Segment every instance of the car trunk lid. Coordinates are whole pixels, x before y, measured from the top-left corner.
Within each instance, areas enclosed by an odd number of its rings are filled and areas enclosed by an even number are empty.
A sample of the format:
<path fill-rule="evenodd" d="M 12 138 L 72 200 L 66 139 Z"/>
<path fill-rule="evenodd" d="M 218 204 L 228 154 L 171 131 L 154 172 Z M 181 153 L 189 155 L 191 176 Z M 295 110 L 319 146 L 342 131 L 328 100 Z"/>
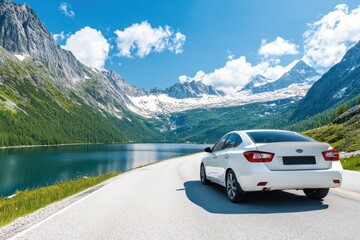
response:
<path fill-rule="evenodd" d="M 264 163 L 269 170 L 281 170 L 285 171 L 298 170 L 308 170 L 323 169 L 327 169 L 331 167 L 331 161 L 325 161 L 322 155 L 322 152 L 327 150 L 331 147 L 326 143 L 312 142 L 278 142 L 276 143 L 259 143 L 255 144 L 256 148 L 262 152 L 270 152 L 275 154 L 272 161 Z"/>

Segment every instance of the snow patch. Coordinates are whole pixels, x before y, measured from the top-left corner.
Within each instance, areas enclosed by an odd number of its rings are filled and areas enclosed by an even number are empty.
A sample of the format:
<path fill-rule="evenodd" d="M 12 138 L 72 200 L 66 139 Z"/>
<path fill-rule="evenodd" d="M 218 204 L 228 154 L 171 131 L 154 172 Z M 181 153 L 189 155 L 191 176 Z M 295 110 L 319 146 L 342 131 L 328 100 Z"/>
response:
<path fill-rule="evenodd" d="M 21 61 L 22 61 L 27 57 L 25 55 L 15 54 L 13 55 Z"/>
<path fill-rule="evenodd" d="M 353 71 L 358 67 L 360 66 L 358 65 L 353 67 L 352 67 L 349 72 Z"/>
<path fill-rule="evenodd" d="M 123 118 L 123 116 L 119 114 L 115 113 L 113 113 L 114 116 L 120 120 L 124 119 Z"/>
<path fill-rule="evenodd" d="M 345 87 L 338 91 L 337 93 L 333 95 L 333 98 L 338 99 L 342 98 L 347 88 L 348 87 Z"/>
<path fill-rule="evenodd" d="M 267 82 L 263 83 L 254 83 L 253 85 L 254 87 L 258 87 L 266 84 Z"/>
<path fill-rule="evenodd" d="M 317 76 L 309 77 L 305 79 L 305 82 L 309 83 L 313 83 L 320 79 L 321 77 L 321 75 L 319 75 Z"/>
<path fill-rule="evenodd" d="M 273 107 L 278 106 L 274 103 L 266 105 L 269 107 Z"/>
<path fill-rule="evenodd" d="M 81 78 L 77 78 L 75 77 L 70 80 L 74 83 L 76 83 L 81 80 Z"/>
<path fill-rule="evenodd" d="M 265 102 L 293 97 L 304 97 L 311 85 L 305 84 L 293 84 L 287 88 L 278 90 L 273 92 L 268 92 L 256 94 L 249 94 L 248 92 L 244 91 L 236 93 L 230 93 L 224 96 L 204 95 L 199 98 L 178 99 L 172 98 L 165 94 L 141 96 L 137 97 L 129 97 L 134 106 L 128 106 L 128 109 L 136 113 L 145 117 L 152 117 L 158 114 L 162 114 L 186 111 L 187 110 L 203 108 L 215 108 L 235 106 L 245 105 L 250 103 L 261 102 Z"/>
<path fill-rule="evenodd" d="M 304 75 L 306 73 L 304 69 L 303 69 L 296 71 L 300 74 Z"/>
<path fill-rule="evenodd" d="M 7 108 L 12 111 L 16 112 L 16 110 L 20 110 L 21 111 L 27 115 L 28 115 L 26 111 L 21 108 L 17 106 L 17 104 L 8 99 L 6 99 L 6 101 L 4 103 Z"/>
<path fill-rule="evenodd" d="M 101 73 L 101 70 L 97 69 L 98 68 L 91 67 L 91 68 L 94 72 Z"/>

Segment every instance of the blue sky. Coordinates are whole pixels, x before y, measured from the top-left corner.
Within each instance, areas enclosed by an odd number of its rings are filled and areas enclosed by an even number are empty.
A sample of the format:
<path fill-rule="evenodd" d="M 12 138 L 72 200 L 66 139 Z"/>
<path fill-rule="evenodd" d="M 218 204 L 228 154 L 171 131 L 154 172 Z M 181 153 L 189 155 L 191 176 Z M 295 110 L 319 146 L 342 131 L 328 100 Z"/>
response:
<path fill-rule="evenodd" d="M 165 88 L 177 82 L 195 79 L 219 87 L 239 87 L 247 82 L 252 75 L 263 74 L 270 78 L 276 78 L 289 68 L 294 60 L 303 58 L 308 63 L 320 71 L 324 71 L 337 61 L 347 48 L 360 39 L 360 25 L 354 22 L 360 16 L 359 3 L 355 1 L 336 1 L 332 0 L 322 1 L 307 0 L 297 1 L 279 0 L 275 1 L 203 0 L 142 1 L 138 0 L 104 1 L 49 1 L 29 0 L 25 2 L 33 7 L 40 18 L 52 33 L 57 35 L 57 42 L 72 52 L 86 64 L 107 69 L 114 69 L 130 83 L 138 87 L 154 87 Z M 329 31 L 334 36 L 324 40 L 318 38 L 326 36 Z M 336 26 L 325 27 L 332 21 L 336 21 Z M 326 48 L 318 50 L 320 45 L 329 44 Z M 344 35 L 341 39 L 332 40 L 338 35 Z M 264 50 L 260 55 L 260 49 L 268 44 Z M 303 36 L 308 30 L 308 37 Z M 315 38 L 318 43 L 312 43 Z M 133 43 L 133 49 L 128 48 Z M 346 35 L 342 31 L 349 31 Z"/>

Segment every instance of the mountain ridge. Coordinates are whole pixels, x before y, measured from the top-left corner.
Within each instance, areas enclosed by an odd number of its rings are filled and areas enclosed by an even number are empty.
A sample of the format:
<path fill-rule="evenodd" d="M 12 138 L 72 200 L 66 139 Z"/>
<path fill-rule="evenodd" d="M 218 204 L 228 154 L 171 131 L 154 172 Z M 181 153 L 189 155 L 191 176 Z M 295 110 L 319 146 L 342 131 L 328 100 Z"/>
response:
<path fill-rule="evenodd" d="M 251 90 L 255 87 L 258 87 L 263 85 L 269 82 L 271 82 L 271 79 L 267 78 L 259 73 L 251 78 L 250 82 L 248 83 L 240 90 L 238 92 L 249 90 Z"/>
<path fill-rule="evenodd" d="M 266 83 L 260 86 L 252 88 L 252 92 L 255 94 L 258 93 L 275 91 L 289 86 L 292 84 L 300 84 L 304 83 L 311 84 L 315 82 L 317 80 L 316 77 L 320 77 L 320 74 L 316 72 L 313 68 L 306 64 L 303 60 L 299 60 L 289 71 L 285 73 L 278 79 L 274 81 Z"/>
<path fill-rule="evenodd" d="M 360 41 L 350 48 L 339 62 L 332 67 L 318 80 L 308 92 L 304 98 L 300 101 L 298 106 L 294 112 L 292 119 L 302 119 L 325 110 L 329 108 L 337 103 L 355 96 L 360 93 Z"/>
<path fill-rule="evenodd" d="M 54 40 L 50 33 L 29 5 L 0 1 L 0 141 L 0 145 L 4 146 L 15 145 L 71 143 L 149 141 L 160 139 L 158 131 L 146 125 L 141 117 L 129 111 L 129 107 L 136 108 L 128 97 L 131 92 L 136 92 L 136 88 L 127 83 L 118 75 L 110 71 L 101 72 L 97 70 L 95 71 L 79 62 L 72 53 L 61 48 Z"/>
<path fill-rule="evenodd" d="M 86 66 L 76 59 L 71 52 L 61 48 L 55 41 L 52 35 L 38 17 L 33 9 L 29 5 L 0 1 L 0 46 L 17 56 L 21 61 L 26 59 L 36 65 L 42 65 L 47 75 L 53 79 L 52 85 L 64 94 L 69 96 L 75 93 L 78 96 L 83 99 L 85 103 L 95 106 L 115 116 L 120 118 L 124 111 L 129 108 L 136 109 L 136 107 L 129 98 L 132 94 L 138 93 L 142 91 L 129 84 L 119 75 L 111 70 L 102 72 Z"/>
<path fill-rule="evenodd" d="M 164 93 L 171 97 L 178 99 L 191 98 L 198 98 L 205 94 L 210 95 L 219 96 L 223 96 L 226 94 L 222 91 L 216 89 L 210 85 L 206 85 L 200 81 L 198 81 L 192 80 L 191 82 L 177 83 L 170 87 L 165 89 Z"/>
<path fill-rule="evenodd" d="M 28 4 L 17 4 L 12 2 L 0 1 L 0 46 L 9 51 L 15 54 L 26 56 L 31 56 L 31 58 L 41 61 L 52 73 L 53 76 L 58 77 L 58 80 L 65 79 L 70 83 L 76 79 L 84 77 L 84 67 L 75 57 L 71 52 L 63 49 L 58 45 L 56 43 L 52 36 L 52 35 L 38 17 L 33 9 Z"/>
<path fill-rule="evenodd" d="M 358 46 L 351 48 L 345 55 L 342 62 L 332 68 L 308 91 L 318 73 L 304 62 L 300 61 L 277 81 L 271 81 L 263 76 L 255 76 L 249 83 L 249 90 L 236 93 L 227 93 L 200 82 L 194 81 L 175 84 L 165 89 L 141 89 L 131 85 L 113 70 L 94 70 L 80 63 L 71 52 L 64 50 L 55 42 L 50 33 L 28 5 L 0 1 L 0 145 L 53 144 L 68 142 L 127 142 L 160 141 L 164 135 L 160 131 L 172 130 L 175 126 L 170 118 L 179 112 L 184 112 L 190 124 L 192 115 L 196 113 L 198 118 L 194 127 L 181 126 L 182 130 L 178 132 L 184 136 L 193 135 L 192 139 L 198 139 L 192 130 L 204 128 L 203 136 L 213 133 L 211 126 L 224 126 L 215 122 L 225 122 L 227 116 L 236 117 L 238 122 L 254 128 L 266 123 L 267 119 L 277 120 L 276 113 L 285 114 L 289 124 L 295 123 L 300 119 L 320 111 L 349 98 L 359 93 L 360 57 Z M 203 116 L 211 116 L 213 125 L 209 124 L 206 129 L 199 125 L 206 124 Z M 280 121 L 271 127 L 287 127 L 281 114 Z M 308 93 L 307 98 L 295 106 L 297 101 Z M 256 93 L 257 89 L 264 89 L 267 91 Z M 252 114 L 251 123 L 246 122 L 250 119 L 248 114 Z M 160 119 L 166 119 L 159 124 L 155 124 Z M 181 123 L 181 117 L 173 120 Z M 330 98 L 330 102 L 320 103 Z M 286 113 L 286 109 L 296 110 Z M 218 129 L 218 134 L 224 129 Z M 209 112 L 217 113 L 205 115 Z M 329 83 L 337 83 L 333 86 Z M 250 106 L 256 106 L 253 110 Z M 216 114 L 222 115 L 217 118 Z M 190 111 L 188 115 L 185 111 Z"/>

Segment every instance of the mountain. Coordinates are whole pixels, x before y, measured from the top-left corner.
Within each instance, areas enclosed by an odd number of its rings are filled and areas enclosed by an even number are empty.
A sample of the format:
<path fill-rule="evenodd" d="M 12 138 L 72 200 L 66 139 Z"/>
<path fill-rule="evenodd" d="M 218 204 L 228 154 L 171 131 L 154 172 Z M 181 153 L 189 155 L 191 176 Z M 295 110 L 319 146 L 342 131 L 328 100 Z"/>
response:
<path fill-rule="evenodd" d="M 340 115 L 332 121 L 333 122 L 322 127 L 318 128 L 305 132 L 305 134 L 310 136 L 314 138 L 319 141 L 326 142 L 330 143 L 333 147 L 341 151 L 351 152 L 356 151 L 360 149 L 360 130 L 359 126 L 360 114 L 360 104 L 358 104 Z M 358 102 L 360 103 L 360 98 Z"/>
<path fill-rule="evenodd" d="M 165 89 L 164 93 L 168 95 L 170 97 L 178 99 L 191 98 L 198 98 L 205 94 L 208 95 L 220 96 L 224 96 L 225 94 L 224 92 L 216 89 L 210 85 L 206 85 L 201 82 L 202 81 L 196 81 L 194 80 L 190 82 L 178 83 L 177 83 L 170 87 Z"/>
<path fill-rule="evenodd" d="M 116 72 L 112 70 L 108 70 L 110 71 L 102 71 L 102 72 L 106 77 L 114 88 L 119 92 L 123 93 L 127 96 L 140 96 L 145 94 L 146 92 L 145 90 L 138 88 L 128 83 Z"/>
<path fill-rule="evenodd" d="M 31 58 L 41 61 L 52 74 L 54 76 L 71 81 L 84 77 L 84 67 L 80 62 L 79 63 L 71 52 L 63 50 L 60 46 L 56 44 L 51 34 L 37 16 L 35 12 L 26 4 L 21 5 L 10 2 L 0 1 L 0 46 L 12 53 L 23 57 L 27 56 L 31 56 Z"/>
<path fill-rule="evenodd" d="M 172 113 L 204 108 L 221 108 L 237 106 L 255 103 L 289 99 L 296 101 L 305 96 L 312 83 L 318 79 L 319 75 L 316 71 L 300 59 L 294 67 L 275 82 L 261 75 L 254 76 L 248 84 L 242 89 L 235 93 L 225 93 L 210 86 L 206 85 L 199 81 L 186 82 L 182 83 L 178 83 L 164 90 L 155 89 L 154 91 L 144 90 L 145 94 L 129 97 L 138 110 L 133 110 L 139 114 L 147 117 L 151 117 L 155 115 Z M 244 92 L 244 90 L 254 93 L 263 93 L 261 94 L 252 94 L 248 92 Z"/>
<path fill-rule="evenodd" d="M 260 86 L 256 86 L 252 88 L 252 92 L 255 93 L 272 92 L 281 89 L 286 88 L 291 85 L 294 84 L 302 84 L 304 83 L 312 85 L 320 76 L 320 74 L 318 73 L 311 67 L 301 60 L 299 60 L 295 65 L 294 67 L 284 74 L 277 80 L 272 82 L 269 82 L 265 84 Z"/>
<path fill-rule="evenodd" d="M 162 122 L 162 128 L 167 130 L 164 134 L 164 138 L 173 142 L 181 142 L 214 143 L 221 136 L 230 131 L 239 130 L 262 128 L 265 123 L 272 122 L 277 115 L 281 115 L 281 112 L 289 107 L 289 105 L 293 104 L 294 99 L 281 99 L 283 100 L 278 100 L 259 103 L 255 103 L 238 106 L 226 107 L 208 108 L 194 109 L 181 112 L 175 112 L 169 114 L 168 124 Z"/>
<path fill-rule="evenodd" d="M 0 46 L 12 53 L 21 60 L 25 59 L 35 65 L 43 65 L 43 70 L 49 77 L 53 79 L 52 85 L 64 94 L 69 96 L 74 93 L 88 103 L 94 105 L 111 114 L 117 116 L 129 106 L 135 108 L 128 96 L 142 92 L 129 84 L 116 73 L 113 71 L 100 71 L 92 69 L 79 62 L 71 52 L 63 49 L 57 44 L 51 34 L 44 25 L 33 10 L 26 4 L 19 4 L 1 1 L 0 4 L 1 9 L 0 14 Z"/>
<path fill-rule="evenodd" d="M 137 89 L 124 81 L 119 75 L 112 71 L 102 71 L 92 69 L 80 63 L 71 52 L 65 50 L 56 44 L 52 36 L 33 11 L 28 5 L 9 2 L 0 1 L 0 145 L 57 144 L 57 143 L 94 142 L 155 141 L 160 138 L 158 131 L 145 124 L 143 118 L 129 111 L 137 108 L 128 96 L 139 94 L 142 90 Z"/>
<path fill-rule="evenodd" d="M 244 92 L 226 93 L 197 81 L 178 83 L 164 90 L 158 89 L 140 89 L 128 83 L 117 73 L 111 70 L 102 70 L 89 68 L 78 61 L 71 52 L 65 50 L 58 46 L 50 33 L 28 5 L 0 1 L 0 146 L 43 144 L 103 142 L 146 142 L 159 141 L 165 138 L 175 141 L 213 141 L 221 132 L 237 128 L 255 128 L 265 126 L 270 122 L 274 128 L 285 127 L 311 115 L 341 104 L 359 94 L 360 57 L 359 43 L 349 50 L 341 62 L 333 67 L 313 86 L 305 98 L 298 104 L 299 99 L 306 95 L 311 85 L 319 76 L 316 71 L 301 61 L 274 83 L 262 75 L 255 76 L 244 88 L 258 94 L 252 94 Z M 337 111 L 334 107 L 331 112 L 314 119 L 326 122 Z M 237 119 L 229 125 L 228 119 Z"/>
<path fill-rule="evenodd" d="M 311 88 L 303 99 L 299 103 L 293 114 L 292 119 L 304 119 L 315 114 L 323 111 L 342 101 L 349 99 L 359 94 L 360 94 L 360 40 L 358 43 L 349 49 L 339 63 L 336 64 L 327 71 Z"/>
<path fill-rule="evenodd" d="M 251 90 L 255 87 L 258 87 L 263 85 L 269 82 L 271 82 L 271 79 L 265 77 L 265 76 L 258 74 L 251 78 L 250 82 L 248 83 L 240 90 L 238 92 L 242 91 Z"/>

